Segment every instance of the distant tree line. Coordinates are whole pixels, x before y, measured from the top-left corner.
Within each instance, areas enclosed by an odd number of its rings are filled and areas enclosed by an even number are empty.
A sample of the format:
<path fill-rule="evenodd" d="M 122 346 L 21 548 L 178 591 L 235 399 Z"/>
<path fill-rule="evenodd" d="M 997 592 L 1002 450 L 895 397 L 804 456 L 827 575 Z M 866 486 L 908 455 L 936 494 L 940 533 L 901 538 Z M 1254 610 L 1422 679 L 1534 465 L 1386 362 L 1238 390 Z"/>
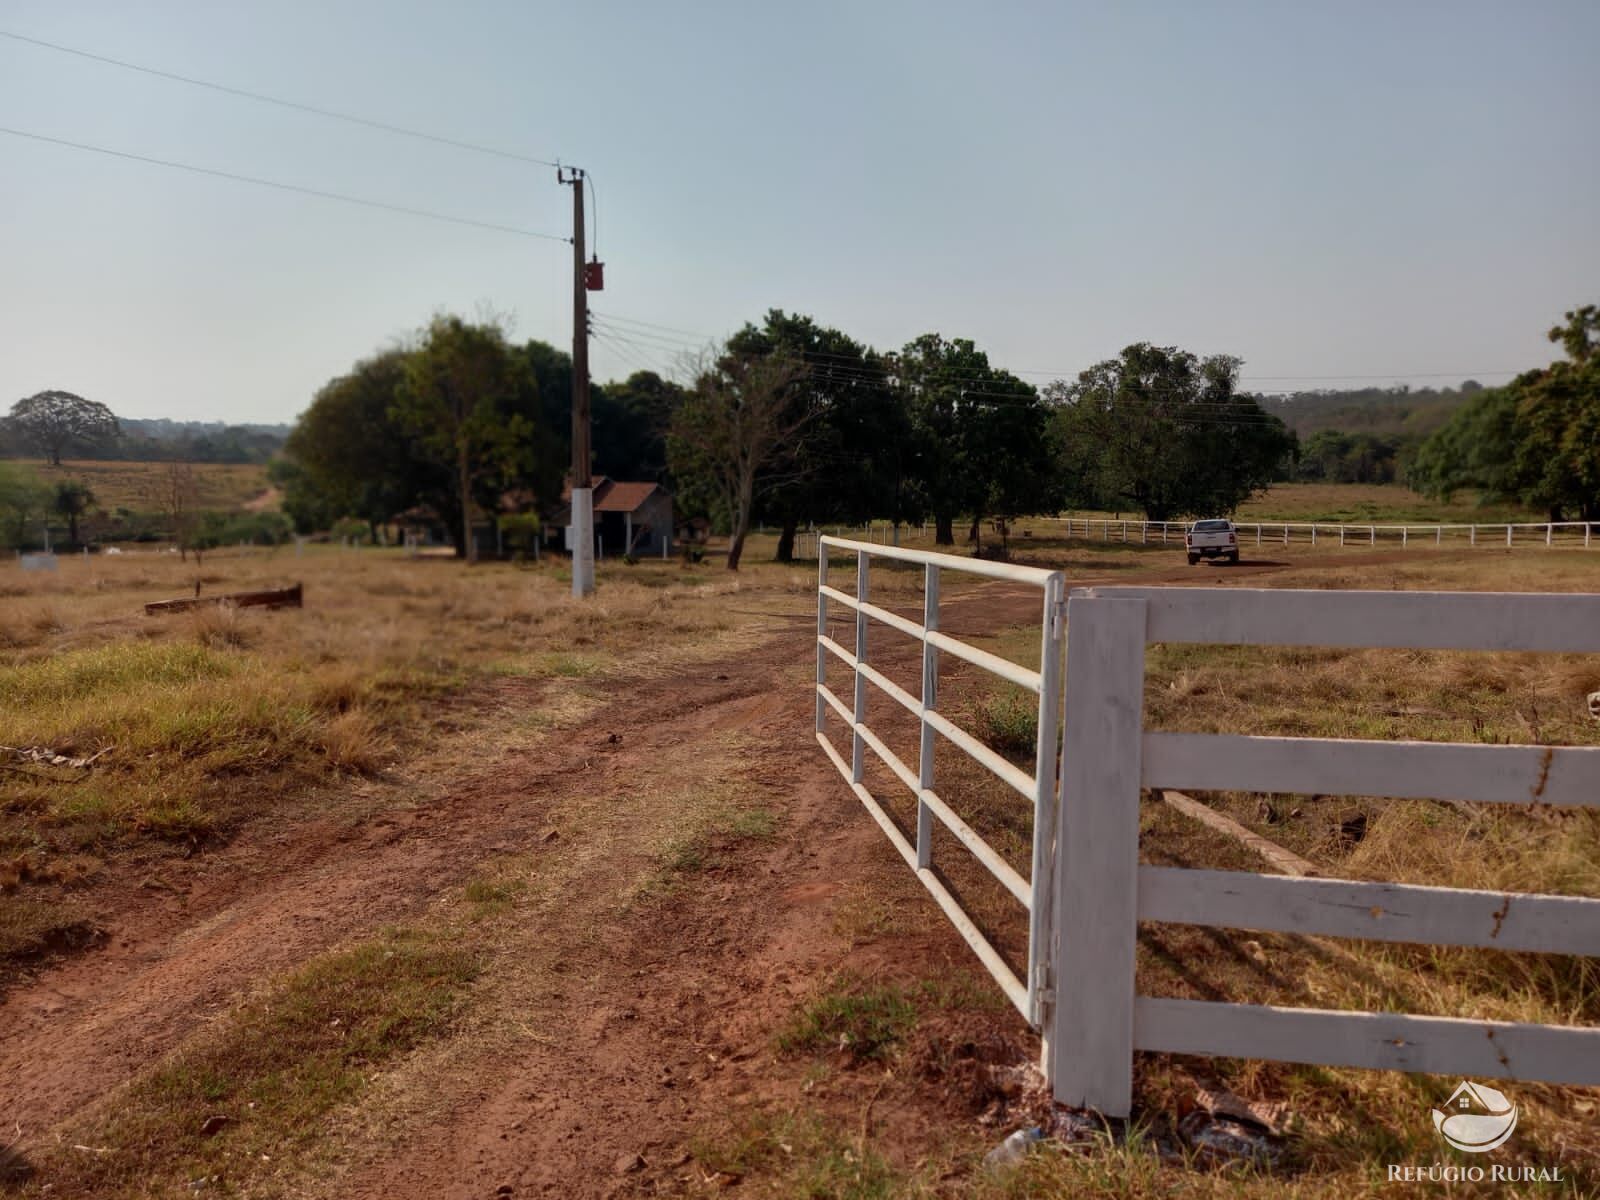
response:
<path fill-rule="evenodd" d="M 1458 490 L 1475 489 L 1485 501 L 1512 501 L 1547 512 L 1553 522 L 1565 519 L 1600 520 L 1600 306 L 1590 304 L 1565 313 L 1564 323 L 1549 330 L 1549 340 L 1562 346 L 1565 358 L 1546 367 L 1524 373 L 1505 386 L 1481 391 L 1459 410 L 1447 424 L 1419 447 L 1407 475 L 1413 488 L 1446 499 Z"/>
<path fill-rule="evenodd" d="M 898 523 L 932 520 L 940 544 L 955 545 L 959 529 L 979 550 L 990 523 L 1004 540 L 1010 518 L 1078 505 L 1144 512 L 1155 520 L 1226 512 L 1291 468 L 1297 443 L 1284 424 L 1238 388 L 1239 360 L 1140 344 L 1070 380 L 1039 388 L 994 365 L 972 341 L 929 333 L 892 352 L 879 351 L 805 315 L 772 310 L 687 366 L 681 384 L 648 371 L 592 387 L 593 471 L 621 479 L 663 482 L 675 492 L 679 513 L 704 516 L 731 537 L 729 566 L 738 566 L 746 533 L 759 521 L 780 530 L 778 557 L 788 558 L 803 527 L 885 518 Z M 538 340 L 515 346 L 494 326 L 443 314 L 406 343 L 367 358 L 323 387 L 293 428 L 271 474 L 284 493 L 284 508 L 301 530 L 324 529 L 350 517 L 377 527 L 419 504 L 439 515 L 461 554 L 471 556 L 473 521 L 550 510 L 558 500 L 568 459 L 571 369 L 569 356 Z"/>
<path fill-rule="evenodd" d="M 50 390 L 22 399 L 0 421 L 0 458 L 39 457 L 55 468 L 61 466 L 63 458 L 121 461 L 181 461 L 199 463 L 267 463 L 282 447 L 287 427 L 159 420 L 119 419 L 108 406 L 67 391 Z"/>

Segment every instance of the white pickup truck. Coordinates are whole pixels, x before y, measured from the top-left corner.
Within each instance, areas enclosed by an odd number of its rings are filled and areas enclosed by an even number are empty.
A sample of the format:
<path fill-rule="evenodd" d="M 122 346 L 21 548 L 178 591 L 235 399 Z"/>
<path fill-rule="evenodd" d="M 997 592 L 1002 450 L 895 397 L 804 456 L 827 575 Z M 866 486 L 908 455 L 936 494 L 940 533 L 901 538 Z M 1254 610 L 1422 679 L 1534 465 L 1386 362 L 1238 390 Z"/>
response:
<path fill-rule="evenodd" d="M 1236 531 L 1232 522 L 1225 519 L 1208 519 L 1198 521 L 1191 525 L 1184 536 L 1188 563 L 1194 566 L 1200 559 L 1222 558 L 1230 564 L 1235 564 L 1240 560 Z"/>

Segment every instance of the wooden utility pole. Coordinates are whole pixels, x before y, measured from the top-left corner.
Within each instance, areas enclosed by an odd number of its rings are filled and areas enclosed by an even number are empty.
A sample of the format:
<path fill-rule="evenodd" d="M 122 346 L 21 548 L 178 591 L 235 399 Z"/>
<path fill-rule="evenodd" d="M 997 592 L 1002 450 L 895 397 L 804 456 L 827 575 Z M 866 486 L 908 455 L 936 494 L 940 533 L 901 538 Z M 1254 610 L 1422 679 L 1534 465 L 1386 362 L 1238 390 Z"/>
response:
<path fill-rule="evenodd" d="M 574 264 L 572 382 L 572 468 L 569 547 L 572 555 L 572 596 L 582 598 L 591 595 L 595 588 L 594 565 L 595 554 L 592 487 L 590 460 L 590 409 L 588 363 L 588 324 L 585 246 L 584 172 L 569 168 L 559 177 L 573 188 L 573 238 Z"/>

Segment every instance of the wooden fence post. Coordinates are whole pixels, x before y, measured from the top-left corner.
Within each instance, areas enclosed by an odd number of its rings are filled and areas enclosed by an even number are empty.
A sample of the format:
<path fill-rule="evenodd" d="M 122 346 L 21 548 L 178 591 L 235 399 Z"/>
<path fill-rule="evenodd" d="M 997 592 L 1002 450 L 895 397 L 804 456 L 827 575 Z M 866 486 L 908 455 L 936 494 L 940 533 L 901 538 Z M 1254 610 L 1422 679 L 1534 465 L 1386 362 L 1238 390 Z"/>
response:
<path fill-rule="evenodd" d="M 1120 1118 L 1131 1112 L 1142 718 L 1147 601 L 1135 598 L 1101 597 L 1080 593 L 1069 598 L 1065 732 L 1056 845 L 1051 983 L 1054 1001 L 1046 1067 L 1056 1101 Z"/>

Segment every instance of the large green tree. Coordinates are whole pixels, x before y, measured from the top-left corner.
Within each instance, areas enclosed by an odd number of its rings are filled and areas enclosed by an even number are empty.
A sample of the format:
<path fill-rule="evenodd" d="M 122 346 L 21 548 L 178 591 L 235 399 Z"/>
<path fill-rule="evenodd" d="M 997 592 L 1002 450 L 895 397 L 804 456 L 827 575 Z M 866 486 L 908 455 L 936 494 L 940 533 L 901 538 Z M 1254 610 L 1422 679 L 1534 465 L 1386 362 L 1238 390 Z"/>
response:
<path fill-rule="evenodd" d="M 475 563 L 478 551 L 471 532 L 474 503 L 485 499 L 493 513 L 495 493 L 532 468 L 535 424 L 528 411 L 532 404 L 531 382 L 515 370 L 514 357 L 498 325 L 470 323 L 457 316 L 440 315 L 431 322 L 405 360 L 403 376 L 390 411 L 394 420 L 414 441 L 415 452 L 424 462 L 450 471 L 453 526 L 459 529 L 458 553 Z"/>
<path fill-rule="evenodd" d="M 894 359 L 893 371 L 911 429 L 917 497 L 934 518 L 937 544 L 954 545 L 954 519 L 964 515 L 972 520 L 971 540 L 979 540 L 983 518 L 1046 510 L 1058 506 L 1058 473 L 1049 453 L 1048 408 L 1033 386 L 990 364 L 986 354 L 968 339 L 949 339 L 930 332 L 908 344 Z"/>
<path fill-rule="evenodd" d="M 803 435 L 788 439 L 764 471 L 758 487 L 757 506 L 763 518 L 779 526 L 778 561 L 791 561 L 798 527 L 808 522 L 857 521 L 883 516 L 900 521 L 911 462 L 909 428 L 903 404 L 890 383 L 887 360 L 838 330 L 818 324 L 812 317 L 770 309 L 759 326 L 747 324 L 729 340 L 730 352 L 753 356 L 777 354 L 803 366 L 789 394 Z"/>
<path fill-rule="evenodd" d="M 1549 340 L 1562 346 L 1567 359 L 1521 375 L 1504 387 L 1480 392 L 1419 449 L 1408 476 L 1411 485 L 1431 495 L 1447 497 L 1459 490 L 1474 489 L 1486 500 L 1514 501 L 1545 510 L 1553 521 L 1574 513 L 1583 520 L 1600 520 L 1600 306 L 1587 305 L 1566 313 L 1564 323 L 1549 330 Z"/>
<path fill-rule="evenodd" d="M 1240 503 L 1278 477 L 1297 446 L 1293 435 L 1252 397 L 1237 391 L 1239 359 L 1221 355 L 1202 358 L 1176 348 L 1139 343 L 1081 373 L 1076 382 L 1056 389 L 1058 431 L 1063 451 L 1077 470 L 1088 474 L 1077 482 L 1107 507 L 1133 506 L 1153 521 L 1231 513 Z"/>
<path fill-rule="evenodd" d="M 13 438 L 29 449 L 47 458 L 51 465 L 59 468 L 64 454 L 99 450 L 116 441 L 120 434 L 117 419 L 107 406 L 69 392 L 52 390 L 41 392 L 17 402 L 6 421 Z"/>
<path fill-rule="evenodd" d="M 272 476 L 284 493 L 283 508 L 301 530 L 325 529 L 344 516 L 358 518 L 375 528 L 412 504 L 425 492 L 449 490 L 449 472 L 420 460 L 412 451 L 412 440 L 390 414 L 404 380 L 408 351 L 394 347 L 355 364 L 350 371 L 323 385 L 286 440 L 283 457 L 273 464 Z"/>
<path fill-rule="evenodd" d="M 75 545 L 79 544 L 79 528 L 81 519 L 89 512 L 95 500 L 94 494 L 88 485 L 78 480 L 68 480 L 58 482 L 53 491 L 52 510 L 68 522 L 70 544 Z"/>

